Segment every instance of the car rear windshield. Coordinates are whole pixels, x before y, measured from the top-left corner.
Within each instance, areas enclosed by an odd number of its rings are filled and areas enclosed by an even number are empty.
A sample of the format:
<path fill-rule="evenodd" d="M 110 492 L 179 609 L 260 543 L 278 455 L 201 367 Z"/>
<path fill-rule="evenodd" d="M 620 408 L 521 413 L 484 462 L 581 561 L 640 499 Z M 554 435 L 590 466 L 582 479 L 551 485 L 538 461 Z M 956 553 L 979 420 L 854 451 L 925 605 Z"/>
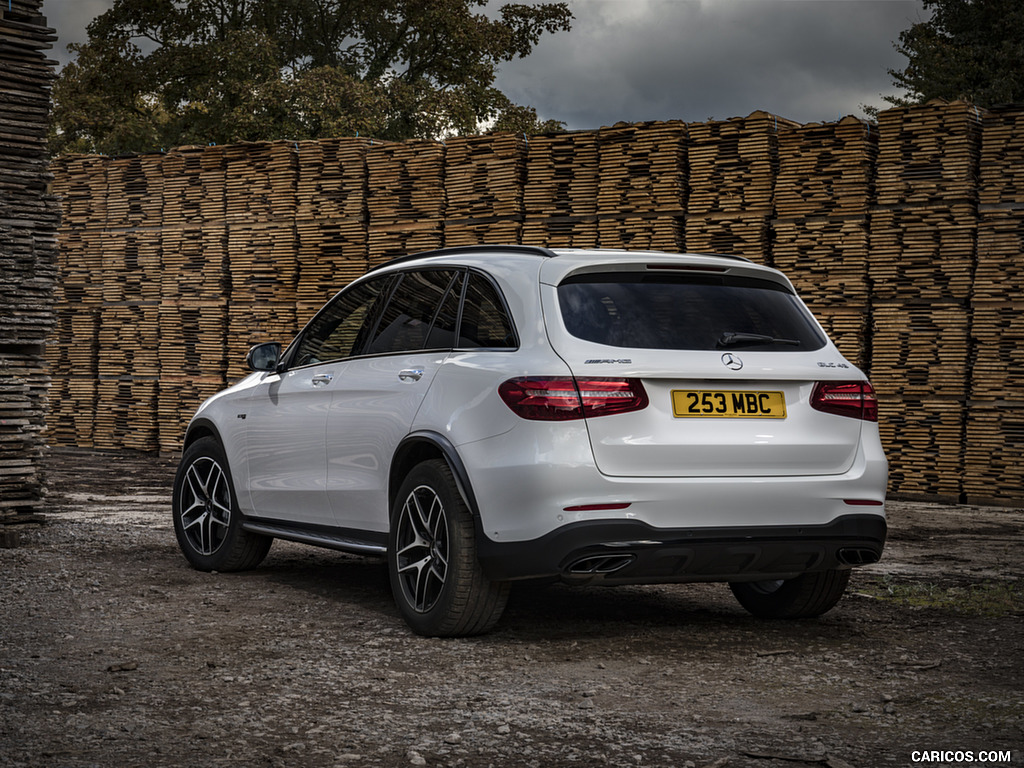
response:
<path fill-rule="evenodd" d="M 767 280 L 727 275 L 677 275 L 621 272 L 573 275 L 559 285 L 558 294 L 562 317 L 569 333 L 580 339 L 614 347 L 683 350 L 753 349 L 769 351 L 804 351 L 820 349 L 827 341 L 799 300 L 786 287 Z"/>

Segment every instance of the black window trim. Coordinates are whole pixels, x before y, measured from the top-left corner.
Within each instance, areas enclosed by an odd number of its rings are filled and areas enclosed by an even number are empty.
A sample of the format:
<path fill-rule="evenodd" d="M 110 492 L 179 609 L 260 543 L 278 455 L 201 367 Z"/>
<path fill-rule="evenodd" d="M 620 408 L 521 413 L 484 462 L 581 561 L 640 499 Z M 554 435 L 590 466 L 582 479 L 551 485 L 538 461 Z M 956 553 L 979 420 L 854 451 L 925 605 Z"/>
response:
<path fill-rule="evenodd" d="M 520 348 L 521 342 L 513 316 L 503 292 L 491 275 L 478 268 L 454 264 L 421 264 L 350 284 L 339 292 L 318 311 L 295 337 L 284 352 L 278 371 L 294 370 L 361 359 L 405 355 L 412 353 L 469 352 L 514 352 Z M 409 273 L 447 271 L 453 275 L 431 319 L 426 338 L 429 339 L 442 305 L 452 287 L 452 281 L 462 277 L 454 336 L 458 339 L 461 329 L 468 289 L 470 275 L 475 274 L 487 281 L 495 292 L 511 328 L 514 344 L 507 347 L 436 347 L 388 352 L 364 353 L 368 338 L 373 338 L 384 312 L 405 276 Z M 299 366 L 292 366 L 292 359 L 307 331 L 319 317 L 351 287 L 364 284 L 376 279 L 390 281 L 390 285 L 385 285 L 377 299 L 373 328 L 359 346 L 359 352 L 346 357 Z"/>

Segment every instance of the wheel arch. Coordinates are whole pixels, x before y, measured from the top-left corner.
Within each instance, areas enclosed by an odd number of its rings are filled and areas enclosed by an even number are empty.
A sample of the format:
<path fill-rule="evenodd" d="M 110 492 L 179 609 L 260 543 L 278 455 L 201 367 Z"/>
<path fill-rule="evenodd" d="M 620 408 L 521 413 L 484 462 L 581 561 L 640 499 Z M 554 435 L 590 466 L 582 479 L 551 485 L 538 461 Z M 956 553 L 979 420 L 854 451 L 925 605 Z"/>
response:
<path fill-rule="evenodd" d="M 410 434 L 403 439 L 397 448 L 391 462 L 388 485 L 388 495 L 389 509 L 393 508 L 396 496 L 405 477 L 412 468 L 418 464 L 431 459 L 439 458 L 445 461 L 451 470 L 456 482 L 460 494 L 475 519 L 479 519 L 479 509 L 465 465 L 455 447 L 444 435 L 431 431 L 419 431 Z"/>
<path fill-rule="evenodd" d="M 223 447 L 224 443 L 218 430 L 211 420 L 203 418 L 192 420 L 186 431 L 182 446 L 182 452 L 188 449 L 189 446 L 201 438 L 209 436 L 215 438 Z"/>

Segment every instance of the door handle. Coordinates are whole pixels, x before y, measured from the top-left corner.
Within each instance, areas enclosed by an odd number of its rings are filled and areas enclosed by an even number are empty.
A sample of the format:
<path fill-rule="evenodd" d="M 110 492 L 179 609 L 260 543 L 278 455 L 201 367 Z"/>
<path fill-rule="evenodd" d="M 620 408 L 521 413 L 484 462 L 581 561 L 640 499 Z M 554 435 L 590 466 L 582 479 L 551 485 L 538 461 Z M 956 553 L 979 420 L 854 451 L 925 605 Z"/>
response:
<path fill-rule="evenodd" d="M 317 374 L 312 377 L 312 385 L 315 387 L 324 387 L 331 383 L 333 379 L 333 374 L 327 373 L 320 374 Z"/>
<path fill-rule="evenodd" d="M 421 379 L 424 373 L 423 369 L 405 369 L 400 371 L 398 375 L 399 379 L 403 381 L 417 381 Z"/>

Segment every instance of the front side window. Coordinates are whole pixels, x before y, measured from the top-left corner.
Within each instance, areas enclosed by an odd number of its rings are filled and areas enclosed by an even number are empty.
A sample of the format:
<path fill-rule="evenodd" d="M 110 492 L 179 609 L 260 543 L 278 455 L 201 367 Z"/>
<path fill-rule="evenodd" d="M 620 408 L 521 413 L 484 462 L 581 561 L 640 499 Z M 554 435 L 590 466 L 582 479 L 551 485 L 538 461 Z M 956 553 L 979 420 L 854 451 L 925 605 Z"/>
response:
<path fill-rule="evenodd" d="M 558 288 L 558 297 L 563 320 L 569 333 L 578 338 L 613 347 L 676 350 L 750 349 L 788 351 L 816 350 L 824 346 L 825 339 L 797 298 L 783 286 L 770 281 L 747 277 L 690 275 L 684 276 L 628 272 L 577 275 L 566 279 Z"/>
<path fill-rule="evenodd" d="M 386 276 L 362 283 L 340 294 L 314 318 L 300 340 L 293 359 L 293 365 L 302 366 L 337 360 L 357 354 L 365 342 L 367 331 L 378 313 L 379 303 L 386 295 L 393 278 Z"/>

